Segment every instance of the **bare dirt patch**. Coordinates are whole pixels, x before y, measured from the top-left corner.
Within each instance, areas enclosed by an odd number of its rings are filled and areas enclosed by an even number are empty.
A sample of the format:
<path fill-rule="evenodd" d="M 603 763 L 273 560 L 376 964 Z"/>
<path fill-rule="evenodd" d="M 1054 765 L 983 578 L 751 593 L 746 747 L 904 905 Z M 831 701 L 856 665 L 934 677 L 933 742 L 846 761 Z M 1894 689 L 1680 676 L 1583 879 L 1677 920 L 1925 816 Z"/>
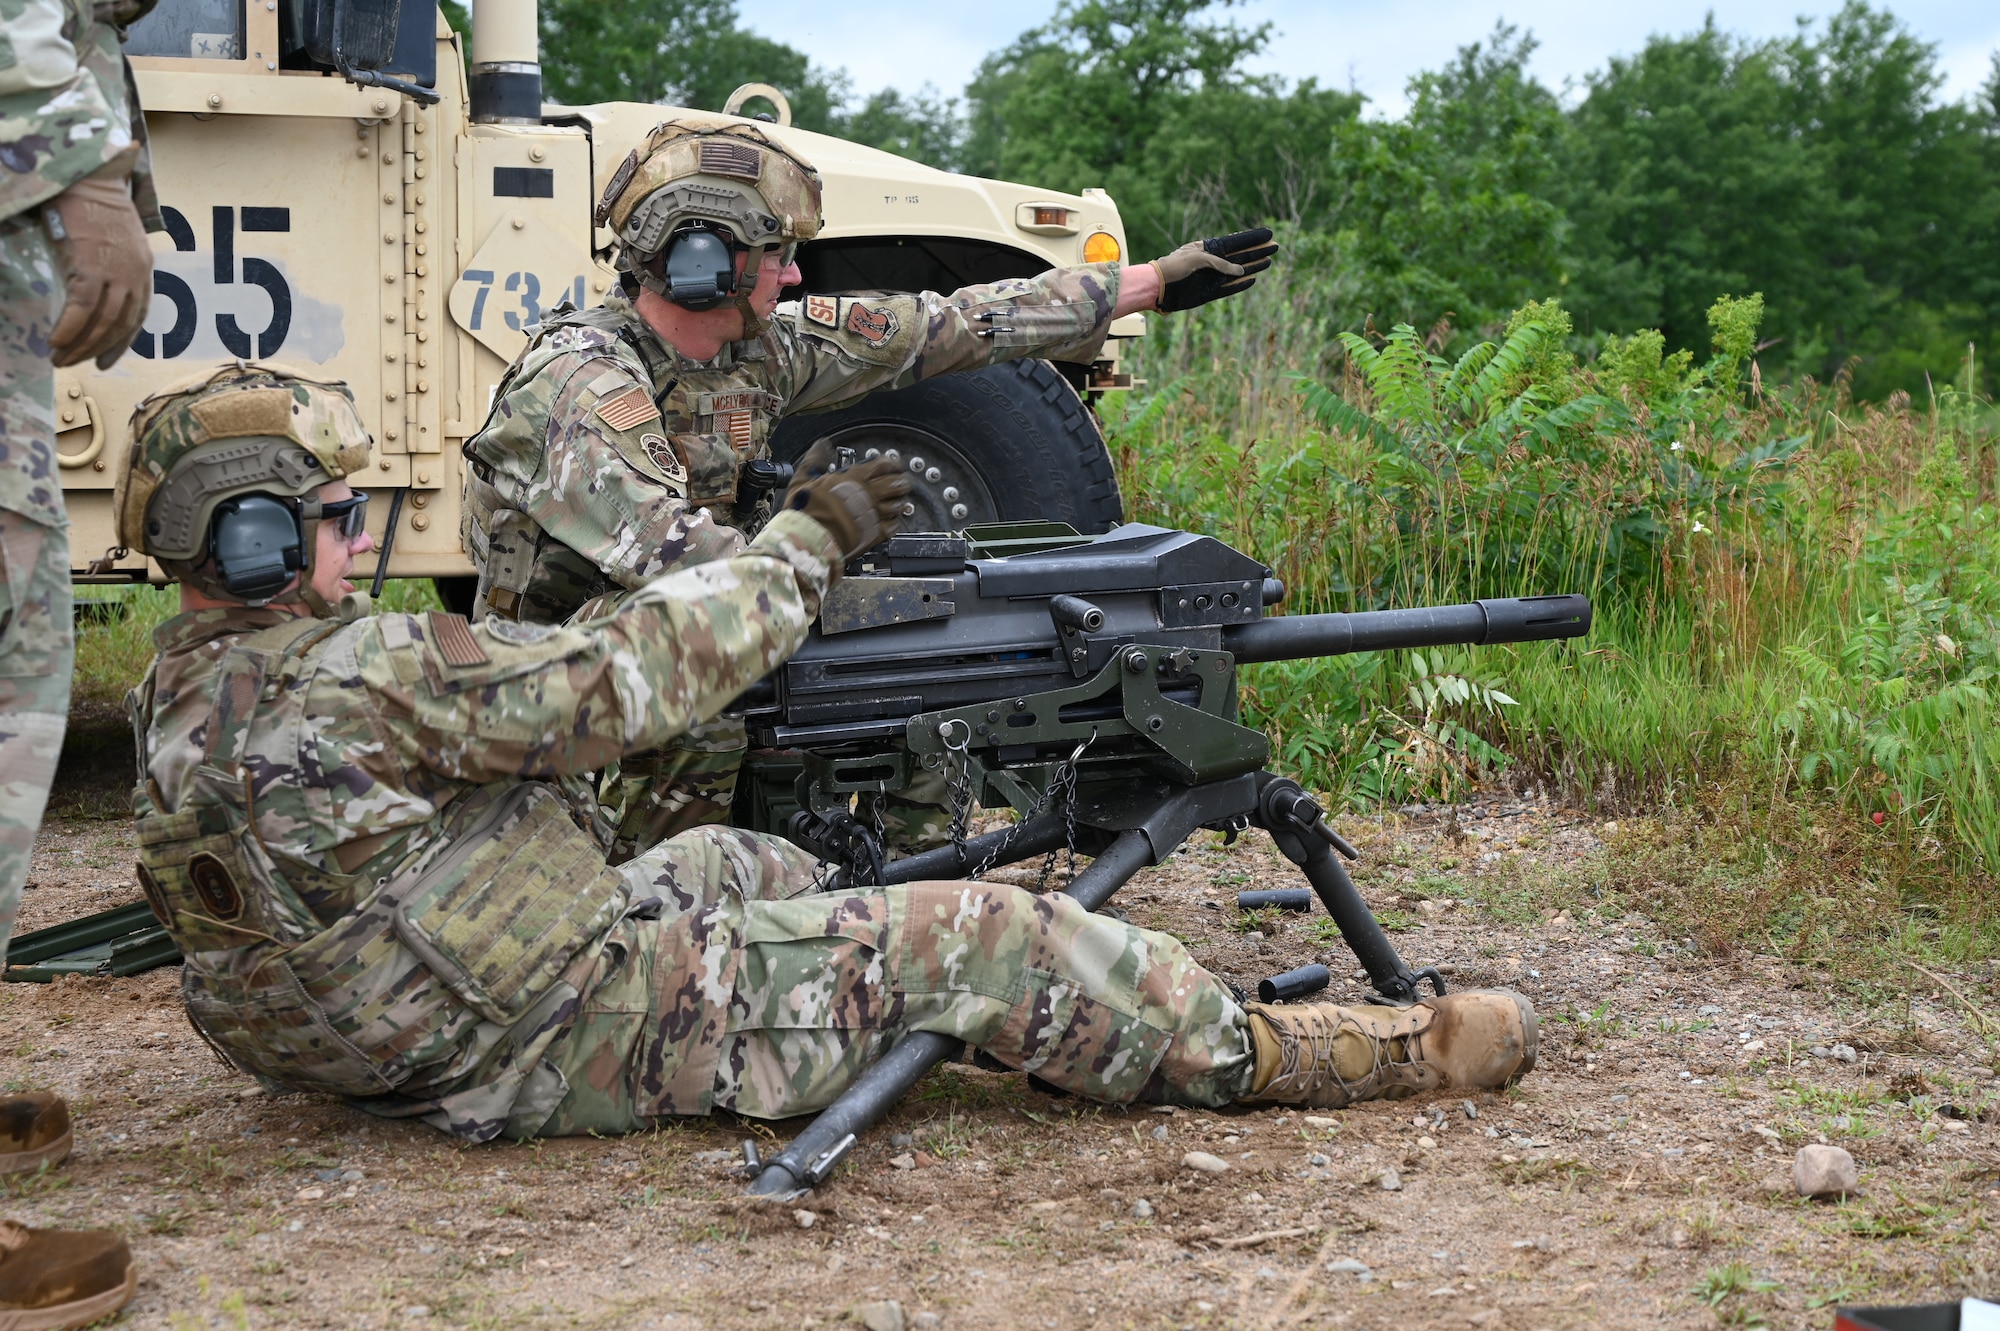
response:
<path fill-rule="evenodd" d="M 1776 960 L 1700 953 L 1648 920 L 1595 913 L 1590 887 L 1606 828 L 1594 818 L 1502 803 L 1340 823 L 1365 852 L 1359 884 L 1411 963 L 1447 966 L 1454 985 L 1513 984 L 1543 1014 L 1541 1066 L 1510 1096 L 1442 1097 L 1321 1114 L 1126 1110 L 1041 1094 L 1021 1075 L 941 1068 L 814 1198 L 778 1208 L 747 1203 L 730 1171 L 745 1136 L 779 1140 L 795 1125 L 688 1121 L 630 1138 L 462 1148 L 426 1127 L 382 1120 L 314 1096 L 271 1097 L 216 1061 L 180 1016 L 173 969 L 139 977 L 0 987 L 0 1037 L 10 1085 L 61 1090 L 78 1116 L 78 1150 L 65 1166 L 12 1186 L 3 1211 L 33 1225 L 110 1226 L 129 1234 L 145 1271 L 131 1326 L 793 1327 L 836 1324 L 865 1300 L 897 1300 L 912 1326 L 1135 1327 L 1825 1327 L 1828 1301 L 1907 1301 L 2000 1291 L 2000 1116 L 1992 1050 L 1942 987 L 1872 1010 Z M 1314 959 L 1331 965 L 1337 996 L 1359 997 L 1352 958 L 1315 916 L 1240 916 L 1235 891 L 1300 883 L 1257 835 L 1226 849 L 1205 833 L 1166 865 L 1141 875 L 1115 901 L 1135 922 L 1180 934 L 1204 962 L 1242 985 Z M 38 847 L 23 929 L 135 899 L 123 822 L 52 822 Z M 1800 1144 L 1826 1139 L 1860 1159 L 1862 1196 L 1841 1205 L 1805 1202 L 1768 1186 Z M 1966 1001 L 1993 1009 L 1994 974 L 1942 972 Z M 1227 1173 L 1184 1168 L 1190 1149 L 1222 1157 Z"/>

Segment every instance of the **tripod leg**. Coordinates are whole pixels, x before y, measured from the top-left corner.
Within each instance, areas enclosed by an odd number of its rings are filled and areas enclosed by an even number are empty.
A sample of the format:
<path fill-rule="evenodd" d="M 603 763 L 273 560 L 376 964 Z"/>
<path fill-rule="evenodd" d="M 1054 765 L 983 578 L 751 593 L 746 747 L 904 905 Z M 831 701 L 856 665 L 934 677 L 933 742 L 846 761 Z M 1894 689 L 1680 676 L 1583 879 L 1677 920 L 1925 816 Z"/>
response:
<path fill-rule="evenodd" d="M 1408 967 L 1366 905 L 1329 844 L 1334 839 L 1322 829 L 1320 808 L 1294 781 L 1265 774 L 1262 781 L 1257 819 L 1287 858 L 1299 866 L 1369 976 L 1377 992 L 1394 1002 L 1405 1003 L 1415 1000 L 1417 975 Z"/>
<path fill-rule="evenodd" d="M 748 1189 L 750 1196 L 794 1196 L 822 1181 L 853 1146 L 859 1133 L 874 1125 L 935 1065 L 963 1049 L 960 1040 L 939 1033 L 918 1031 L 904 1035 L 884 1057 L 870 1067 L 779 1154 L 768 1161 Z M 1078 875 L 1065 891 L 1093 911 L 1139 870 L 1153 862 L 1151 845 L 1143 831 L 1127 831 Z"/>

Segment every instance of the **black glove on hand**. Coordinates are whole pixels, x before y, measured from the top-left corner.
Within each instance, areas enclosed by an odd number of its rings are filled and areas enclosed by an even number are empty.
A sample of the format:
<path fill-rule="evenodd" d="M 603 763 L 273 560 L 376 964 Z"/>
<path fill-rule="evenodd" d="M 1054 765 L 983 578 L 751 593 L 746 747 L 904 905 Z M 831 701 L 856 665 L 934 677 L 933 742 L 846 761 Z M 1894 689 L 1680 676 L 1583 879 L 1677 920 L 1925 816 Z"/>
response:
<path fill-rule="evenodd" d="M 1156 308 L 1161 312 L 1174 312 L 1194 308 L 1225 296 L 1236 294 L 1254 285 L 1255 276 L 1268 268 L 1278 248 L 1271 230 L 1259 227 L 1204 241 L 1192 242 L 1153 262 L 1162 282 L 1162 292 Z"/>
<path fill-rule="evenodd" d="M 887 458 L 879 458 L 844 471 L 828 472 L 814 478 L 795 482 L 786 495 L 785 508 L 801 511 L 825 527 L 841 546 L 843 561 L 871 548 L 893 535 L 901 518 L 911 510 L 906 498 L 912 490 L 911 478 L 903 462 Z"/>

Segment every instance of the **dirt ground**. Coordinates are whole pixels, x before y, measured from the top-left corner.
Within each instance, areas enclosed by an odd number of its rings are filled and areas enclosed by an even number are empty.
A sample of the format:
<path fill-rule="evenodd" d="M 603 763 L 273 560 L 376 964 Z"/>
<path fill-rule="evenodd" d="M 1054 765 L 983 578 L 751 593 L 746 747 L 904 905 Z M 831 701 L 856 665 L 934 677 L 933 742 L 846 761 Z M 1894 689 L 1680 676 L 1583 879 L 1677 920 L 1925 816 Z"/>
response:
<path fill-rule="evenodd" d="M 914 1327 L 1482 1327 L 1829 1327 L 1832 1302 L 1912 1302 L 2000 1293 L 2000 1080 L 1967 1004 L 1994 1010 L 1994 972 L 1942 972 L 1943 985 L 1870 1010 L 1771 958 L 1700 955 L 1640 917 L 1603 918 L 1588 907 L 1591 867 L 1618 827 L 1572 811 L 1501 801 L 1339 823 L 1365 853 L 1357 881 L 1411 963 L 1442 965 L 1456 985 L 1511 984 L 1531 996 L 1542 1016 L 1540 1066 L 1511 1094 L 1378 1103 L 1327 1114 L 1129 1110 L 1041 1094 L 1020 1075 L 942 1068 L 809 1200 L 780 1207 L 748 1205 L 730 1171 L 744 1137 L 781 1140 L 798 1125 L 687 1121 L 636 1138 L 472 1147 L 311 1096 L 270 1097 L 211 1056 L 179 1012 L 175 969 L 133 978 L 0 985 L 0 1038 L 9 1086 L 61 1090 L 78 1116 L 78 1149 L 63 1167 L 13 1186 L 3 1212 L 33 1225 L 110 1226 L 131 1236 L 144 1276 L 123 1324 L 145 1327 L 798 1327 L 895 1323 L 885 1299 Z M 1141 874 L 1115 902 L 1137 922 L 1180 934 L 1204 962 L 1241 984 L 1317 959 L 1331 964 L 1335 996 L 1358 996 L 1353 957 L 1311 917 L 1242 917 L 1235 891 L 1301 883 L 1256 834 L 1227 849 L 1205 832 L 1167 864 Z M 21 928 L 27 930 L 137 897 L 123 823 L 70 820 L 44 830 Z M 1812 1140 L 1843 1144 L 1861 1161 L 1861 1196 L 1839 1205 L 1798 1200 L 1786 1180 L 1794 1148 Z M 1191 1149 L 1222 1157 L 1227 1172 L 1201 1173 L 1182 1162 Z M 1585 903 L 1550 919 L 1549 900 Z"/>

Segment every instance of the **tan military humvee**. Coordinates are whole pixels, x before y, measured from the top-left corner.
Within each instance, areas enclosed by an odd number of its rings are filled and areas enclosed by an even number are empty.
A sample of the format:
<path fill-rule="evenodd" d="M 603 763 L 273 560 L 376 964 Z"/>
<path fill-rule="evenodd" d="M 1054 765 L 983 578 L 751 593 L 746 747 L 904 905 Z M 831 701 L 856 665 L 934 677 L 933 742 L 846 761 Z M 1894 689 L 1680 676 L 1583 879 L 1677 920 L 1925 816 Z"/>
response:
<path fill-rule="evenodd" d="M 80 569 L 113 544 L 110 498 L 132 406 L 152 390 L 227 358 L 273 359 L 315 368 L 350 382 L 378 444 L 370 527 L 391 538 L 390 573 L 448 580 L 471 572 L 459 531 L 463 439 L 480 429 L 498 380 L 534 325 L 560 302 L 594 303 L 616 278 L 607 261 L 610 232 L 591 227 L 591 206 L 620 159 L 671 109 L 652 105 L 541 106 L 532 0 L 480 0 L 470 81 L 454 34 L 428 0 L 347 0 L 339 8 L 389 25 L 394 54 L 370 71 L 327 40 L 333 0 L 165 0 L 132 30 L 130 45 L 169 231 L 158 239 L 154 308 L 131 353 L 109 372 L 61 370 L 57 383 L 63 477 L 72 519 L 71 567 Z M 1055 517 L 1098 531 L 1119 519 L 1119 498 L 1102 441 L 1078 394 L 1126 385 L 1113 357 L 1086 368 L 1026 362 L 925 384 L 839 412 L 787 421 L 773 447 L 783 460 L 824 434 L 902 451 L 918 475 L 921 525 L 935 531 L 993 519 Z M 1073 196 L 951 174 L 793 127 L 779 97 L 776 133 L 823 172 L 828 230 L 800 255 L 810 291 L 939 289 L 1123 254 L 1125 239 L 1116 206 L 1100 190 Z M 130 556 L 116 564 L 117 580 L 147 577 L 145 560 Z M 1144 330 L 1137 315 L 1115 330 L 1129 336 Z"/>

